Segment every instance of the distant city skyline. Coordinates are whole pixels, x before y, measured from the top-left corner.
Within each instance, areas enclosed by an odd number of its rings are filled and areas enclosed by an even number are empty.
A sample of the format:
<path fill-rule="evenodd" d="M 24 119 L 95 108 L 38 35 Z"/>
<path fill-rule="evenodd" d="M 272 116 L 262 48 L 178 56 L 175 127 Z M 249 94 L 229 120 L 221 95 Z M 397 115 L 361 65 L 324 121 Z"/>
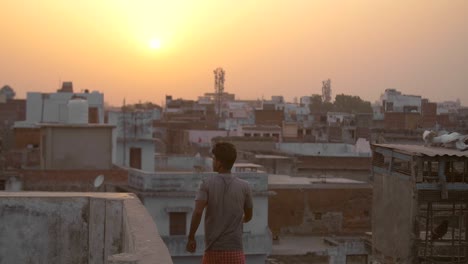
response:
<path fill-rule="evenodd" d="M 324 0 L 306 1 L 259 1 L 253 2 L 225 1 L 152 1 L 148 0 L 58 1 L 51 0 L 33 1 L 2 1 L 0 24 L 1 47 L 0 52 L 0 86 L 9 85 L 15 90 L 17 98 L 24 98 L 28 91 L 53 92 L 60 88 L 62 81 L 72 81 L 76 90 L 97 90 L 105 94 L 105 101 L 112 105 L 121 105 L 125 97 L 127 103 L 150 101 L 160 104 L 166 95 L 190 99 L 214 90 L 214 68 L 223 67 L 226 72 L 225 92 L 236 94 L 236 98 L 245 99 L 269 98 L 273 95 L 283 95 L 288 102 L 297 97 L 321 93 L 322 81 L 331 78 L 332 98 L 339 94 L 355 95 L 374 103 L 387 88 L 394 88 L 405 94 L 419 95 L 432 101 L 461 100 L 462 105 L 468 105 L 468 20 L 468 0 L 441 1 L 433 0 L 393 1 L 389 0 L 335 1 Z"/>

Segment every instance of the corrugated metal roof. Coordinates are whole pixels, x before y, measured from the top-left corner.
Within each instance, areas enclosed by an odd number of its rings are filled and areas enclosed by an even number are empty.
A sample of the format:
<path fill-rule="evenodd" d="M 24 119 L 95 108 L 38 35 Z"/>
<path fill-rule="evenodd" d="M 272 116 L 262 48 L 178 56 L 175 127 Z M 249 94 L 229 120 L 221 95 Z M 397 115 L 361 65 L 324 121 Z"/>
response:
<path fill-rule="evenodd" d="M 392 144 L 375 144 L 372 146 L 377 146 L 379 147 L 391 149 L 394 151 L 407 154 L 414 155 L 423 156 L 421 155 L 433 157 L 442 156 L 468 157 L 468 151 L 460 151 L 456 149 L 447 148 L 441 147 L 428 147 L 421 145 L 414 145 Z"/>

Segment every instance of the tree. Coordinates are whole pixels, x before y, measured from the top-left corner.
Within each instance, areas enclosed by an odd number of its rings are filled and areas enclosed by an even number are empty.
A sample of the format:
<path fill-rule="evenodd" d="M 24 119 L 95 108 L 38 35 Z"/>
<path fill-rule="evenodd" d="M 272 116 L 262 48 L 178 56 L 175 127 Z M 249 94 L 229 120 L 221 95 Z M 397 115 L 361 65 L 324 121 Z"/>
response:
<path fill-rule="evenodd" d="M 322 96 L 317 94 L 313 94 L 311 97 L 310 103 L 309 107 L 311 112 L 320 112 L 322 107 Z"/>
<path fill-rule="evenodd" d="M 362 100 L 359 96 L 353 96 L 341 94 L 340 95 L 336 95 L 334 105 L 334 110 L 338 112 L 355 113 L 370 113 L 374 112 L 372 110 L 371 103 L 367 101 Z"/>
<path fill-rule="evenodd" d="M 16 94 L 14 90 L 8 85 L 4 85 L 0 90 L 0 94 L 5 96 L 7 100 L 13 100 Z"/>
<path fill-rule="evenodd" d="M 334 109 L 334 105 L 332 103 L 328 102 L 324 102 L 322 96 L 317 94 L 313 94 L 311 97 L 309 108 L 312 113 L 324 113 L 335 110 Z"/>

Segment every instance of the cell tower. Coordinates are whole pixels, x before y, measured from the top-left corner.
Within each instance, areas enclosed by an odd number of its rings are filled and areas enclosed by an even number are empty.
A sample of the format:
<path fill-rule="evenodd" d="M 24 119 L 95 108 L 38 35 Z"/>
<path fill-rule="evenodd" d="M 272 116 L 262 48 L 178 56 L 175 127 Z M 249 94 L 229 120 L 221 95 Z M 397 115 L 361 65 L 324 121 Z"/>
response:
<path fill-rule="evenodd" d="M 331 102 L 331 80 L 329 79 L 322 81 L 322 102 Z"/>
<path fill-rule="evenodd" d="M 218 112 L 218 116 L 221 117 L 221 110 L 222 96 L 224 92 L 224 90 L 225 72 L 223 68 L 219 67 L 213 71 L 213 72 L 215 76 L 215 81 L 214 85 L 215 91 L 217 108 Z"/>

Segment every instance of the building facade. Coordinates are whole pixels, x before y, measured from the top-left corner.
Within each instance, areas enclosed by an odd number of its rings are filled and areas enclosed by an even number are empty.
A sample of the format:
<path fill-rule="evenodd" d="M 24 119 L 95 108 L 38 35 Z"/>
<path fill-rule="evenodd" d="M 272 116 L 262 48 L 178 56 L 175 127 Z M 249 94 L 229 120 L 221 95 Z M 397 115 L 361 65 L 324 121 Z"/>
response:
<path fill-rule="evenodd" d="M 420 146 L 412 145 L 380 144 L 373 146 L 373 172 L 374 176 L 373 189 L 372 230 L 372 259 L 379 263 L 468 263 L 468 154 L 453 149 Z"/>
<path fill-rule="evenodd" d="M 158 226 L 159 232 L 169 249 L 174 263 L 200 263 L 204 250 L 204 232 L 203 219 L 196 234 L 197 246 L 197 251 L 193 254 L 186 252 L 185 248 L 194 206 L 194 198 L 202 179 L 215 173 L 206 172 L 202 173 L 188 172 L 147 172 L 129 169 L 129 189 L 138 195 Z M 234 175 L 249 182 L 253 192 L 253 219 L 244 225 L 243 245 L 247 263 L 264 263 L 271 250 L 272 243 L 270 230 L 268 226 L 268 177 L 265 173 L 243 172 L 245 173 L 234 173 Z"/>

